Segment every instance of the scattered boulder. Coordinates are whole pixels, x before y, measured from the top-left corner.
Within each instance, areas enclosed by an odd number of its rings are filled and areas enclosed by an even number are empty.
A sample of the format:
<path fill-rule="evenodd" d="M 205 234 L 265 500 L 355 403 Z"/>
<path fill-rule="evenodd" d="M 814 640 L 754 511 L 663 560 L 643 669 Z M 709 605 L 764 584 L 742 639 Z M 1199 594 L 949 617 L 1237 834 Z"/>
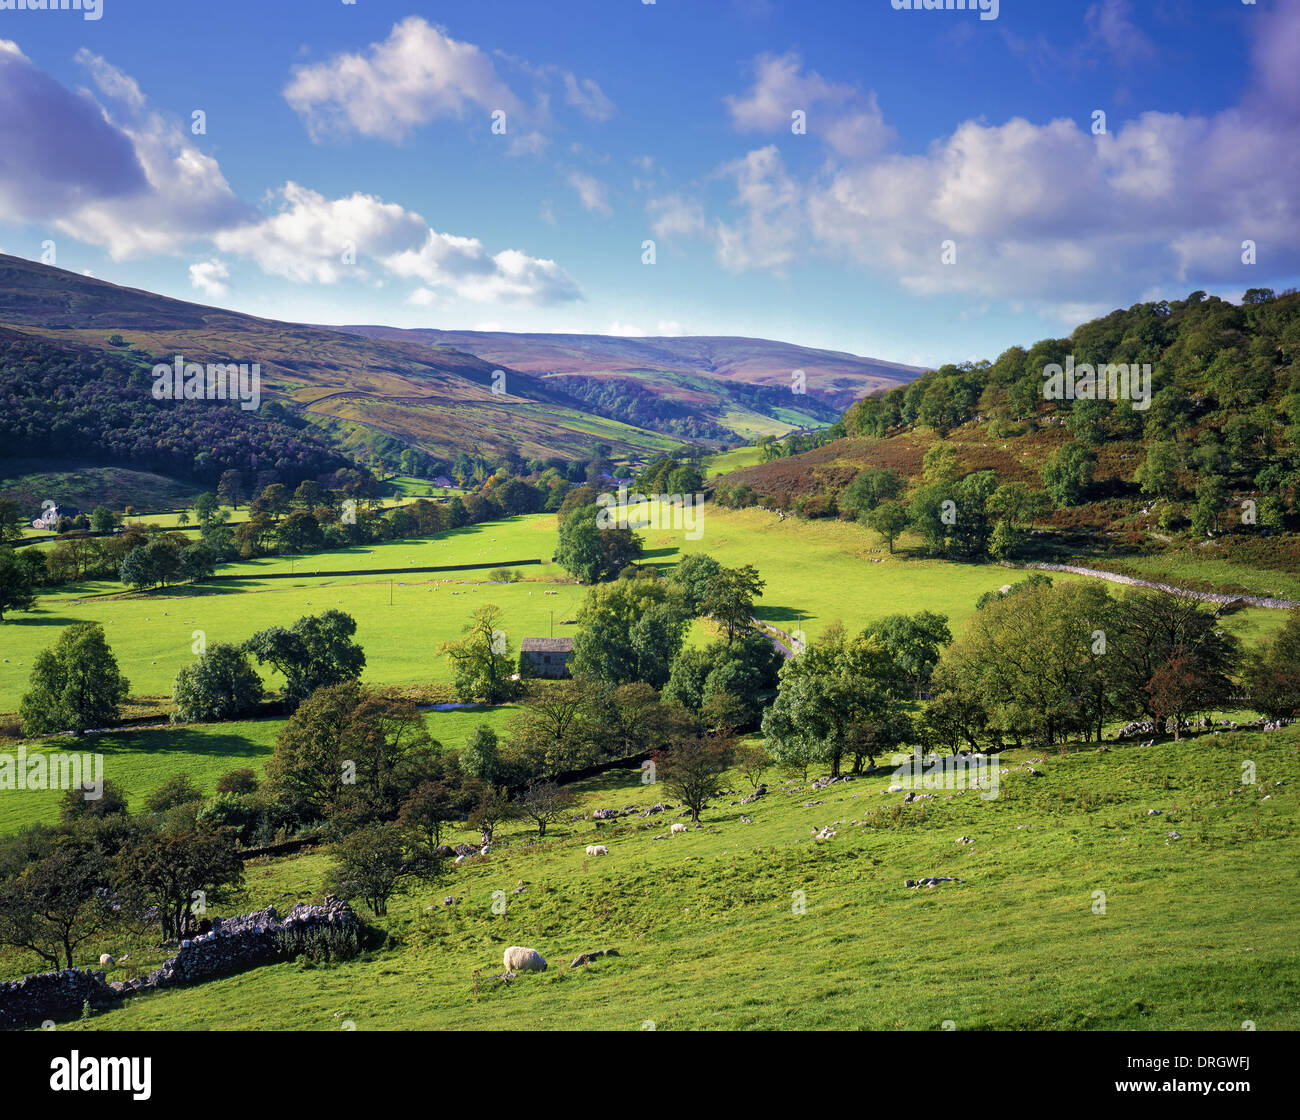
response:
<path fill-rule="evenodd" d="M 586 952 L 580 954 L 573 959 L 570 965 L 570 969 L 575 969 L 586 965 L 599 958 L 606 957 L 616 957 L 620 955 L 617 950 L 613 948 Z"/>

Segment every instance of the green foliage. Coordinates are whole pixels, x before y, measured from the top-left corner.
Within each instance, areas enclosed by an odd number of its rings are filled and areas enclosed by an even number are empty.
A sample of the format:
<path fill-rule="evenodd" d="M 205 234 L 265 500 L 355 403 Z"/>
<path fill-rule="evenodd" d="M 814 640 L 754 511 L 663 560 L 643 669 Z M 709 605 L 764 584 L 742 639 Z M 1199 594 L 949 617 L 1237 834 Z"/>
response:
<path fill-rule="evenodd" d="M 561 519 L 555 559 L 568 572 L 583 582 L 594 583 L 616 577 L 624 566 L 640 558 L 643 548 L 641 538 L 629 528 L 613 525 L 613 515 L 609 509 L 593 503 L 573 510 Z"/>
<path fill-rule="evenodd" d="M 683 592 L 652 574 L 591 588 L 578 615 L 578 629 L 569 666 L 573 675 L 586 675 L 613 685 L 642 681 L 661 688 L 668 679 L 670 665 L 682 646 L 689 620 Z"/>
<path fill-rule="evenodd" d="M 462 628 L 463 638 L 458 641 L 443 641 L 437 650 L 446 656 L 452 668 L 458 698 L 466 703 L 479 700 L 490 703 L 497 703 L 513 694 L 516 685 L 510 679 L 514 671 L 515 659 L 511 652 L 513 645 L 505 628 L 505 613 L 495 604 L 490 603 L 475 609 L 471 618 Z"/>
<path fill-rule="evenodd" d="M 892 556 L 895 542 L 907 526 L 909 518 L 907 510 L 901 503 L 890 501 L 879 504 L 864 516 L 864 523 L 879 535 L 885 542 Z"/>
<path fill-rule="evenodd" d="M 886 468 L 870 467 L 860 472 L 839 497 L 839 506 L 857 518 L 861 518 L 884 502 L 899 498 L 904 488 L 903 479 L 896 471 Z"/>
<path fill-rule="evenodd" d="M 30 570 L 20 562 L 13 548 L 0 546 L 0 621 L 3 621 L 6 611 L 29 611 L 35 607 L 34 582 Z"/>
<path fill-rule="evenodd" d="M 351 614 L 336 610 L 329 610 L 319 615 L 299 618 L 291 628 L 273 627 L 258 631 L 243 643 L 243 648 L 253 654 L 260 663 L 271 665 L 286 677 L 286 695 L 291 704 L 300 703 L 315 690 L 359 677 L 366 663 L 365 652 L 351 640 L 357 625 Z"/>
<path fill-rule="evenodd" d="M 141 909 L 156 909 L 164 937 L 179 938 L 192 931 L 196 923 L 195 903 L 201 899 L 207 907 L 226 902 L 243 883 L 243 867 L 232 832 L 197 823 L 173 828 L 158 828 L 146 832 L 136 843 L 123 847 L 114 859 L 113 878 L 120 896 Z"/>
<path fill-rule="evenodd" d="M 145 799 L 144 805 L 147 811 L 154 813 L 164 813 L 174 808 L 203 801 L 205 796 L 186 773 L 177 774 L 150 793 Z"/>
<path fill-rule="evenodd" d="M 217 643 L 208 648 L 194 663 L 179 670 L 174 683 L 173 696 L 176 708 L 172 718 L 174 722 L 198 722 L 234 719 L 253 710 L 262 699 L 264 688 L 260 677 L 249 662 L 247 654 L 241 647 L 226 643 Z"/>
<path fill-rule="evenodd" d="M 280 732 L 266 769 L 267 791 L 299 822 L 328 818 L 348 824 L 395 816 L 411 791 L 430 776 L 434 747 L 418 708 L 413 702 L 371 690 L 353 681 L 320 688 L 296 710 Z"/>
<path fill-rule="evenodd" d="M 412 881 L 432 882 L 440 872 L 441 861 L 434 853 L 412 844 L 412 837 L 399 823 L 390 821 L 368 824 L 347 835 L 335 845 L 330 881 L 334 894 L 343 899 L 363 899 L 375 915 L 386 915 L 388 901 L 402 883 Z"/>
<path fill-rule="evenodd" d="M 24 731 L 28 736 L 44 732 L 71 731 L 83 734 L 91 728 L 116 723 L 129 691 L 129 683 L 121 673 L 100 625 L 80 622 L 65 629 L 52 649 L 46 649 L 38 656 L 30 677 L 30 689 L 21 700 L 21 718 Z"/>
<path fill-rule="evenodd" d="M 493 786 L 498 785 L 506 774 L 496 733 L 491 727 L 480 723 L 474 730 L 459 753 L 459 764 L 465 775 Z"/>
<path fill-rule="evenodd" d="M 800 655 L 786 662 L 780 672 L 778 697 L 762 718 L 762 731 L 773 759 L 780 765 L 799 768 L 809 762 L 827 765 L 832 775 L 838 777 L 844 757 L 853 753 L 855 729 L 862 725 L 885 723 L 902 715 L 898 698 L 906 677 L 883 640 L 875 635 L 846 636 L 842 628 L 832 627 Z"/>
<path fill-rule="evenodd" d="M 1078 442 L 1071 442 L 1058 449 L 1049 457 L 1042 470 L 1042 479 L 1046 490 L 1054 503 L 1060 507 L 1076 506 L 1081 502 L 1092 483 L 1095 455 L 1089 448 Z"/>

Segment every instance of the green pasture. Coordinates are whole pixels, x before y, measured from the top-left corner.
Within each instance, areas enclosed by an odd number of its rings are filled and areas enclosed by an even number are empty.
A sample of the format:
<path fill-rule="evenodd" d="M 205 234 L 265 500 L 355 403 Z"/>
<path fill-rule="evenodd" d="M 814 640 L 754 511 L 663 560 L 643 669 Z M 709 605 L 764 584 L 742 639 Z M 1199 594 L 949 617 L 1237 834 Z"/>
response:
<path fill-rule="evenodd" d="M 491 601 L 504 609 L 510 640 L 552 634 L 573 633 L 560 623 L 575 617 L 585 593 L 548 560 L 556 544 L 554 515 L 530 515 L 453 530 L 431 538 L 381 543 L 301 557 L 274 557 L 225 565 L 211 583 L 134 595 L 113 582 L 86 583 L 41 596 L 35 612 L 10 614 L 0 626 L 0 712 L 16 711 L 37 652 L 55 642 L 62 627 L 81 620 L 101 622 L 136 697 L 167 697 L 177 670 L 191 660 L 198 630 L 208 643 L 241 641 L 257 630 L 334 608 L 352 613 L 368 658 L 365 680 L 377 684 L 407 685 L 451 679 L 444 659 L 435 653 L 440 641 L 458 636 L 474 607 Z M 812 640 L 835 618 L 854 628 L 888 614 L 926 609 L 946 614 L 959 631 L 982 593 L 1025 578 L 1026 573 L 991 564 L 961 564 L 888 555 L 870 531 L 848 521 L 802 521 L 754 510 L 730 511 L 707 505 L 698 540 L 687 540 L 684 530 L 644 528 L 645 562 L 669 569 L 683 554 L 705 550 L 727 565 L 753 564 L 768 583 L 757 616 L 788 631 L 801 627 Z M 1283 624 L 1284 613 L 1258 608 L 1231 615 L 1224 624 L 1249 643 L 1261 642 Z M 295 572 L 479 564 L 475 571 L 384 576 L 314 577 Z M 492 568 L 532 556 L 548 563 L 520 568 L 525 580 L 514 584 L 487 583 Z M 254 575 L 286 572 L 295 578 L 222 582 L 221 574 Z M 706 632 L 697 624 L 695 641 Z"/>
<path fill-rule="evenodd" d="M 441 881 L 399 894 L 378 924 L 388 942 L 353 961 L 328 967 L 277 964 L 197 987 L 145 997 L 65 1028 L 99 1030 L 698 1030 L 702 1029 L 1107 1030 L 1296 1030 L 1300 1022 L 1300 946 L 1295 937 L 1300 871 L 1296 793 L 1300 728 L 1288 731 L 1047 755 L 1010 752 L 996 800 L 937 790 L 933 799 L 903 806 L 886 773 L 819 791 L 769 775 L 774 790 L 751 806 L 735 803 L 749 787 L 741 779 L 705 813 L 703 829 L 665 839 L 673 812 L 597 826 L 590 820 L 563 822 L 540 844 L 519 824 L 502 829 L 490 855 L 448 869 Z M 321 896 L 330 858 L 322 851 L 249 866 L 243 909 Z M 582 808 L 644 806 L 672 798 L 629 773 L 585 782 Z M 511 944 L 533 947 L 549 960 L 549 970 L 502 983 L 502 951 Z M 152 968 L 169 950 L 141 943 L 110 980 Z M 579 969 L 568 967 L 576 953 L 609 947 L 620 954 Z M 81 951 L 86 960 L 129 947 L 106 937 Z M 961 880 L 911 891 L 903 881 L 929 875 Z M 1241 786 L 1243 758 L 1255 761 L 1257 785 Z M 12 952 L 0 964 L 12 975 L 26 967 Z M 606 844 L 608 857 L 587 858 L 584 846 Z M 837 835 L 820 842 L 812 834 L 828 824 Z M 493 913 L 494 891 L 506 900 L 505 913 Z M 1039 778 L 1017 768 L 1032 758 Z"/>
<path fill-rule="evenodd" d="M 131 728 L 83 736 L 57 736 L 22 743 L 0 739 L 0 752 L 15 756 L 21 744 L 28 755 L 72 752 L 103 755 L 103 776 L 128 792 L 131 811 L 140 811 L 147 795 L 178 773 L 187 773 L 205 794 L 213 795 L 217 778 L 231 770 L 248 767 L 261 775 L 285 721 L 284 717 L 224 723 Z M 478 725 L 485 724 L 502 734 L 516 706 L 499 706 L 426 713 L 425 720 L 430 733 L 446 749 L 459 749 Z M 58 819 L 62 791 L 0 789 L 0 837 L 37 822 L 52 824 Z"/>

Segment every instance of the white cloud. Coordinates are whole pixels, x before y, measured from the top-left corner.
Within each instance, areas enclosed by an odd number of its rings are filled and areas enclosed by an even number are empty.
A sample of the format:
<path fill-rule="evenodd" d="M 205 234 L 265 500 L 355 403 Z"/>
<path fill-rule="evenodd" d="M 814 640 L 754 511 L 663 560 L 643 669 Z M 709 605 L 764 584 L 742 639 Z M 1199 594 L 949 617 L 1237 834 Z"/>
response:
<path fill-rule="evenodd" d="M 513 112 L 521 103 L 498 73 L 491 59 L 478 46 L 454 39 L 416 15 L 396 23 L 383 43 L 372 43 L 365 53 L 341 53 L 324 62 L 296 66 L 283 92 L 287 102 L 303 119 L 315 140 L 337 133 L 354 133 L 398 142 L 414 128 L 440 118 L 463 118 L 471 108 L 483 113 L 486 127 L 488 114 L 497 109 Z"/>
<path fill-rule="evenodd" d="M 607 187 L 599 180 L 585 173 L 574 171 L 568 175 L 567 180 L 576 192 L 584 208 L 590 212 L 597 213 L 608 216 L 613 212 L 608 200 Z"/>
<path fill-rule="evenodd" d="M 663 239 L 701 235 L 706 226 L 703 207 L 699 199 L 685 197 L 678 192 L 669 195 L 648 200 L 646 210 L 652 219 L 651 228 L 656 238 Z"/>
<path fill-rule="evenodd" d="M 593 79 L 580 79 L 570 72 L 565 72 L 563 76 L 566 102 L 591 120 L 602 121 L 610 119 L 615 114 L 615 107 Z"/>
<path fill-rule="evenodd" d="M 754 151 L 718 172 L 735 180 L 740 219 L 714 221 L 719 260 L 728 268 L 778 270 L 797 258 L 838 258 L 894 278 L 919 294 L 960 293 L 986 299 L 1023 300 L 1050 317 L 1110 306 L 1175 281 L 1203 287 L 1241 283 L 1241 242 L 1254 239 L 1275 278 L 1300 269 L 1300 102 L 1300 7 L 1269 12 L 1254 47 L 1254 81 L 1240 105 L 1208 116 L 1147 111 L 1097 137 L 1073 120 L 966 121 L 919 155 L 843 153 L 802 181 L 790 178 L 774 146 Z M 793 97 L 843 89 L 803 75 L 791 56 L 760 60 L 759 79 L 748 96 L 729 100 L 737 127 L 784 127 Z M 1093 36 L 1112 51 L 1141 51 L 1141 42 L 1130 42 L 1126 6 L 1103 1 L 1089 10 Z M 956 242 L 957 263 L 942 263 L 942 242 Z"/>
<path fill-rule="evenodd" d="M 345 198 L 331 199 L 291 181 L 278 191 L 279 211 L 217 235 L 214 240 L 220 250 L 252 258 L 265 272 L 303 283 L 334 283 L 357 266 L 363 270 L 362 259 L 387 257 L 421 240 L 428 231 L 423 219 L 395 204 L 358 192 Z"/>
<path fill-rule="evenodd" d="M 218 259 L 215 258 L 195 263 L 189 266 L 189 277 L 192 286 L 211 298 L 220 298 L 228 294 L 229 288 L 225 282 L 229 277 L 229 270 L 226 264 Z"/>
<path fill-rule="evenodd" d="M 86 242 L 104 246 L 115 260 L 147 253 L 175 252 L 186 244 L 246 217 L 251 209 L 234 195 L 216 160 L 197 149 L 178 125 L 149 110 L 136 82 L 101 58 L 84 49 L 78 52 L 77 60 L 87 67 L 102 94 L 117 106 L 121 120 L 113 122 L 130 141 L 147 182 L 142 189 L 118 197 L 94 201 L 62 215 L 55 223 L 59 229 Z"/>
<path fill-rule="evenodd" d="M 803 226 L 801 190 L 788 175 L 776 146 L 769 145 L 723 167 L 720 174 L 733 178 L 736 189 L 735 203 L 744 213 L 735 223 L 716 222 L 713 230 L 719 264 L 731 271 L 754 269 L 779 270 L 797 255 L 800 232 Z"/>
<path fill-rule="evenodd" d="M 782 55 L 764 54 L 755 61 L 755 82 L 744 96 L 726 98 L 734 127 L 741 131 L 790 132 L 795 110 L 806 114 L 808 135 L 816 136 L 844 158 L 859 159 L 875 154 L 892 142 L 895 132 L 885 124 L 874 92 L 864 93 L 853 86 L 828 82 L 814 71 L 802 72 L 800 57 L 793 52 Z"/>
<path fill-rule="evenodd" d="M 331 199 L 291 181 L 278 194 L 280 210 L 260 220 L 216 236 L 219 249 L 253 258 L 264 271 L 300 282 L 333 283 L 350 274 L 367 279 L 372 265 L 400 278 L 419 281 L 425 291 L 410 298 L 426 305 L 437 295 L 487 302 L 500 301 L 546 306 L 582 299 L 580 287 L 554 261 L 530 257 L 514 249 L 489 254 L 478 239 L 441 233 L 431 228 L 420 215 L 373 196 L 357 193 L 345 198 Z"/>

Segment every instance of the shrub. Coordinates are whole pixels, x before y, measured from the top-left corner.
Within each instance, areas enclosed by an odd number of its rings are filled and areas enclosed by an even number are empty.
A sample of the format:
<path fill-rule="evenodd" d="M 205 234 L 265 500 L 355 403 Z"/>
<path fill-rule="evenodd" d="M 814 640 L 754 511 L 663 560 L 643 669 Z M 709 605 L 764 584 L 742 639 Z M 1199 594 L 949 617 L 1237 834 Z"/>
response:
<path fill-rule="evenodd" d="M 195 803 L 204 799 L 204 795 L 186 773 L 175 775 L 145 798 L 145 808 L 151 812 L 165 812 L 178 806 Z"/>
<path fill-rule="evenodd" d="M 217 780 L 215 789 L 218 794 L 226 793 L 239 794 L 251 793 L 257 790 L 259 783 L 255 773 L 251 768 L 238 768 L 224 774 Z"/>

